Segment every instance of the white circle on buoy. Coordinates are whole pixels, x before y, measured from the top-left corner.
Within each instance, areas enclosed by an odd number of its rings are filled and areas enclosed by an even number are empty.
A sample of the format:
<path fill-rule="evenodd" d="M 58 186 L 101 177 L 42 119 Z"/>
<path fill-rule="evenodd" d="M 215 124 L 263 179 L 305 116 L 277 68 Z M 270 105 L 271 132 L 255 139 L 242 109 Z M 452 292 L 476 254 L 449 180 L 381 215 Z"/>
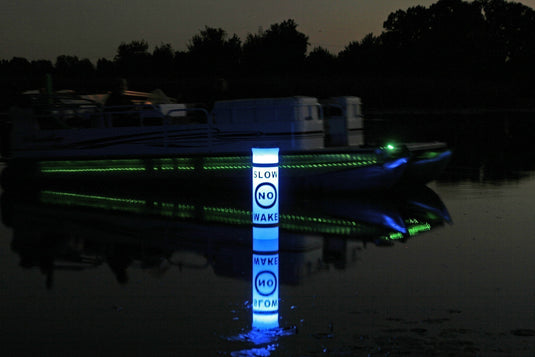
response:
<path fill-rule="evenodd" d="M 276 275 L 271 271 L 262 271 L 257 274 L 254 282 L 255 288 L 258 293 L 263 296 L 269 296 L 273 294 L 276 290 L 278 284 Z"/>
<path fill-rule="evenodd" d="M 256 187 L 254 195 L 256 203 L 258 206 L 264 209 L 268 209 L 272 207 L 276 204 L 277 200 L 277 190 L 274 184 L 268 182 L 264 182 Z"/>

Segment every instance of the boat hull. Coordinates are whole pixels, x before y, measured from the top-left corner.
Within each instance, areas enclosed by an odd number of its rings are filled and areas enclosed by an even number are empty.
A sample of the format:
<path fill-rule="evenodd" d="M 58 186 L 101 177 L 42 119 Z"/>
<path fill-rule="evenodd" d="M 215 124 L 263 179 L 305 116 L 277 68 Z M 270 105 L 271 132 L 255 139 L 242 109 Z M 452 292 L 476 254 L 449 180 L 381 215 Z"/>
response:
<path fill-rule="evenodd" d="M 442 143 L 436 144 L 430 143 L 428 144 L 420 144 L 412 146 L 408 143 L 407 147 L 410 153 L 410 160 L 401 180 L 400 179 L 400 184 L 409 184 L 414 185 L 425 184 L 439 177 L 441 173 L 445 170 L 449 163 L 453 154 L 453 152 Z"/>
<path fill-rule="evenodd" d="M 202 186 L 213 188 L 238 189 L 251 186 L 251 172 L 252 168 L 250 155 L 236 154 L 217 155 L 194 155 L 175 157 L 146 157 L 142 158 L 122 157 L 85 159 L 40 160 L 22 159 L 12 160 L 3 174 L 2 181 L 4 188 L 16 186 L 41 186 L 45 184 L 66 185 L 132 185 L 139 188 L 162 188 L 176 185 L 197 187 Z M 371 190 L 388 189 L 398 182 L 407 168 L 408 156 L 390 156 L 384 151 L 359 148 L 347 149 L 331 149 L 303 152 L 281 152 L 279 166 L 281 190 L 319 190 L 328 191 L 351 190 Z"/>

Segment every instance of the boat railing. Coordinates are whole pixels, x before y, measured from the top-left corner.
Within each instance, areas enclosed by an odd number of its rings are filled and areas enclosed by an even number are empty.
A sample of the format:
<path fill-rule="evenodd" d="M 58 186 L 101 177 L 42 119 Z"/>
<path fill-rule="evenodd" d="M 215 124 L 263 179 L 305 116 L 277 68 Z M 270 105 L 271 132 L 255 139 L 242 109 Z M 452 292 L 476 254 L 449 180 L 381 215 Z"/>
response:
<path fill-rule="evenodd" d="M 67 97 L 63 100 L 59 100 L 55 97 L 50 101 L 45 98 L 33 104 L 31 114 L 37 130 L 50 130 L 129 127 L 166 126 L 191 124 L 206 125 L 206 129 L 209 135 L 213 128 L 213 122 L 211 114 L 205 108 L 168 108 L 162 109 L 159 105 L 147 103 L 109 106 L 104 106 L 86 99 Z"/>
<path fill-rule="evenodd" d="M 69 96 L 57 96 L 41 96 L 32 98 L 31 103 L 32 113 L 37 123 L 38 128 L 42 130 L 53 129 L 64 129 L 76 127 L 89 127 L 91 117 L 100 111 L 101 107 L 93 101 L 81 98 Z"/>
<path fill-rule="evenodd" d="M 180 108 L 170 109 L 164 114 L 157 105 L 151 104 L 143 104 L 141 105 L 113 106 L 108 106 L 103 108 L 101 121 L 98 125 L 109 128 L 116 127 L 123 127 L 127 126 L 132 127 L 161 126 L 163 130 L 165 147 L 167 146 L 169 129 L 174 128 L 178 125 L 195 125 L 206 126 L 206 134 L 208 141 L 208 146 L 212 145 L 212 136 L 213 124 L 212 117 L 206 109 L 202 108 Z M 189 113 L 195 115 L 186 115 Z"/>
<path fill-rule="evenodd" d="M 204 115 L 205 119 L 200 121 L 207 124 L 206 129 L 207 129 L 208 147 L 211 148 L 212 146 L 213 116 L 206 109 L 202 108 L 198 108 L 194 107 L 195 108 L 178 108 L 169 110 L 166 114 L 167 122 L 166 124 L 171 124 L 174 120 L 175 116 L 172 114 L 192 113 Z M 198 120 L 194 119 L 193 118 L 192 122 L 197 124 Z M 165 134 L 166 138 L 167 143 L 167 130 Z"/>
<path fill-rule="evenodd" d="M 160 125 L 163 125 L 165 121 L 165 117 L 157 108 L 150 104 L 145 104 L 137 105 L 105 106 L 100 114 L 94 117 L 94 127 L 114 128 L 119 127 L 134 127 Z"/>
<path fill-rule="evenodd" d="M 172 114 L 181 113 L 179 114 L 186 113 L 198 113 L 204 115 L 204 120 L 200 120 L 200 122 L 205 123 L 207 123 L 209 128 L 213 128 L 213 124 L 212 115 L 206 109 L 202 108 L 176 108 L 178 109 L 173 109 L 169 110 L 166 114 L 166 116 L 170 122 L 171 123 L 172 123 L 172 119 L 176 116 Z M 197 116 L 195 117 L 197 118 L 192 121 L 197 122 L 199 121 Z"/>

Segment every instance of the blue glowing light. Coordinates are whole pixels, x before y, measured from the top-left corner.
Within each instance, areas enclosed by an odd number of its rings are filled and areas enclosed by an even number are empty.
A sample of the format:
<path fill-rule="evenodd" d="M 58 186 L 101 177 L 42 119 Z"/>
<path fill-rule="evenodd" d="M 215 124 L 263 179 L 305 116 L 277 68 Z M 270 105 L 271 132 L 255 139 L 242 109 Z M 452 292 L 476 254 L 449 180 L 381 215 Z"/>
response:
<path fill-rule="evenodd" d="M 263 164 L 279 164 L 279 148 L 252 148 L 252 160 L 253 166 L 256 164 L 262 165 Z"/>
<path fill-rule="evenodd" d="M 398 221 L 396 221 L 391 217 L 387 215 L 382 215 L 383 219 L 383 224 L 393 229 L 398 232 L 403 233 L 407 233 L 407 228 L 402 220 Z"/>
<path fill-rule="evenodd" d="M 269 227 L 253 226 L 253 252 L 277 252 L 279 249 L 278 239 L 279 233 L 279 226 Z"/>
<path fill-rule="evenodd" d="M 278 148 L 252 148 L 252 197 L 253 225 L 273 225 L 279 223 L 279 186 L 279 165 Z"/>
<path fill-rule="evenodd" d="M 390 169 L 394 169 L 403 165 L 407 163 L 409 159 L 404 157 L 396 160 L 392 162 L 385 163 L 384 166 L 385 168 Z"/>
<path fill-rule="evenodd" d="M 253 239 L 252 270 L 252 327 L 261 330 L 274 329 L 279 327 L 279 246 L 278 242 L 279 236 L 279 191 L 278 187 L 279 179 L 279 167 L 278 148 L 252 148 L 252 207 Z"/>

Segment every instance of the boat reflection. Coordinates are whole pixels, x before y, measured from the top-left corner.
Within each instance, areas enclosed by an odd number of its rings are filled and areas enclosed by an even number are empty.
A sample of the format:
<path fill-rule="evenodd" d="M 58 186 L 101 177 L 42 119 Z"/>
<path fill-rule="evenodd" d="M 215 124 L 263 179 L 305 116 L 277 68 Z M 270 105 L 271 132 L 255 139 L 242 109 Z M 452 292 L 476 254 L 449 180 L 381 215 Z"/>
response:
<path fill-rule="evenodd" d="M 195 269 L 212 269 L 216 275 L 250 281 L 252 291 L 251 301 L 245 305 L 252 315 L 251 325 L 242 328 L 239 333 L 223 337 L 233 345 L 247 348 L 232 352 L 232 355 L 248 356 L 269 355 L 276 350 L 280 339 L 297 333 L 297 327 L 280 324 L 279 310 L 280 304 L 279 289 L 281 284 L 299 285 L 310 276 L 327 272 L 330 268 L 345 269 L 357 260 L 359 252 L 368 244 L 391 245 L 397 240 L 405 240 L 451 221 L 448 211 L 438 196 L 428 188 L 424 186 L 410 190 L 378 196 L 281 197 L 277 227 L 269 224 L 264 228 L 250 224 L 253 216 L 250 200 L 234 192 L 231 200 L 227 194 L 202 194 L 198 192 L 175 192 L 162 195 L 152 192 L 107 191 L 95 192 L 81 190 L 52 188 L 32 193 L 5 192 L 2 198 L 3 223 L 13 229 L 12 249 L 19 257 L 22 268 L 40 269 L 46 278 L 46 287 L 52 288 L 55 275 L 63 271 L 88 270 L 107 265 L 121 285 L 127 283 L 129 270 L 140 268 L 158 276 L 174 268 L 183 271 Z"/>
<path fill-rule="evenodd" d="M 251 223 L 250 196 L 203 195 L 197 192 L 178 192 L 162 194 L 142 192 L 63 190 L 52 188 L 24 195 L 6 191 L 2 197 L 3 223 L 13 229 L 12 249 L 20 256 L 20 265 L 25 268 L 39 268 L 46 277 L 47 286 L 52 287 L 54 273 L 63 270 L 86 270 L 107 264 L 120 284 L 128 283 L 128 270 L 139 268 L 161 274 L 173 266 L 180 270 L 195 269 L 212 269 L 216 275 L 251 280 Z M 404 241 L 420 233 L 451 222 L 448 211 L 438 196 L 430 188 L 423 187 L 377 196 L 282 197 L 280 209 L 280 284 L 300 284 L 309 276 L 327 271 L 328 266 L 343 270 L 356 261 L 359 251 L 369 244 L 388 246 L 399 240 Z"/>

